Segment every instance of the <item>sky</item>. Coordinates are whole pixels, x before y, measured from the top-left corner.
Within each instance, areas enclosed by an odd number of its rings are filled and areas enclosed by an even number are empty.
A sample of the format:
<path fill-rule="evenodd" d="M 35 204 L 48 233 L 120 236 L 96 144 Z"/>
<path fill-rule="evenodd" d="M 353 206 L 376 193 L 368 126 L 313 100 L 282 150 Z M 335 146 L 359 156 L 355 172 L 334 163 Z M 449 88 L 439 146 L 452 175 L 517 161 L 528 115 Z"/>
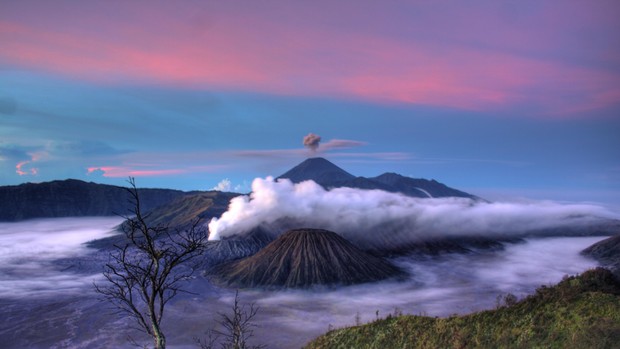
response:
<path fill-rule="evenodd" d="M 373 176 L 388 172 L 435 180 L 492 200 L 519 199 L 594 202 L 620 206 L 620 3 L 616 1 L 365 1 L 113 1 L 0 1 L 0 186 L 71 178 L 123 186 L 129 176 L 135 176 L 138 186 L 197 190 L 220 189 L 247 192 L 254 177 L 278 176 L 308 157 L 323 156 L 355 175 Z M 316 151 L 304 147 L 301 140 L 310 133 L 322 137 Z"/>

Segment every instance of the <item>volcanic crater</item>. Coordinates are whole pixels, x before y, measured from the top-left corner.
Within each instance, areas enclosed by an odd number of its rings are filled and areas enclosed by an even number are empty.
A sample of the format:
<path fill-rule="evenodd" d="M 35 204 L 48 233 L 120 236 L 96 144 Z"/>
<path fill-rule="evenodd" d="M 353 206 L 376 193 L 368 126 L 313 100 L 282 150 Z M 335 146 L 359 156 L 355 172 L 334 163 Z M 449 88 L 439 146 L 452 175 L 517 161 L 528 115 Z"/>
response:
<path fill-rule="evenodd" d="M 306 288 L 318 285 L 347 285 L 377 281 L 393 277 L 403 276 L 404 272 L 384 259 L 370 254 L 359 249 L 342 237 L 333 232 L 320 229 L 296 229 L 287 231 L 254 255 L 243 259 L 216 266 L 211 272 L 212 280 L 221 285 L 230 287 L 253 288 Z"/>

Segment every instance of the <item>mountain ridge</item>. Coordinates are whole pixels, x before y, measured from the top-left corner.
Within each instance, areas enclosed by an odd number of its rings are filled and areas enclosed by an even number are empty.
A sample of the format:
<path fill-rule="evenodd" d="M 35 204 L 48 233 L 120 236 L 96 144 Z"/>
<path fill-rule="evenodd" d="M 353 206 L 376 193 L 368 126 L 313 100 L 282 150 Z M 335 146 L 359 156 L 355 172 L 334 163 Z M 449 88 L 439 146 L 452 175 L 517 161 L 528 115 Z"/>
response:
<path fill-rule="evenodd" d="M 40 183 L 28 183 L 12 186 L 0 186 L 0 221 L 17 221 L 35 218 L 75 217 L 86 216 L 109 216 L 129 213 L 130 206 L 128 192 L 122 187 L 73 179 L 67 179 Z M 306 180 L 312 180 L 327 189 L 343 187 L 371 190 L 383 190 L 421 198 L 454 196 L 478 199 L 476 196 L 454 189 L 433 180 L 416 179 L 389 172 L 378 176 L 369 178 L 353 175 L 324 158 L 308 158 L 277 178 L 287 178 L 296 183 Z M 169 224 L 173 227 L 187 227 L 189 222 L 198 218 L 207 219 L 221 215 L 226 210 L 231 198 L 241 194 L 215 191 L 194 191 L 186 192 L 172 189 L 140 188 L 139 191 L 143 212 L 153 212 L 153 223 Z"/>
<path fill-rule="evenodd" d="M 131 207 L 129 194 L 124 187 L 89 182 L 73 179 L 68 179 L 39 183 L 28 183 L 12 186 L 0 186 L 0 221 L 17 221 L 35 218 L 75 217 L 88 216 L 109 216 L 126 214 Z M 146 212 L 189 193 L 178 190 L 168 189 L 153 189 L 138 189 L 142 206 Z"/>
<path fill-rule="evenodd" d="M 407 177 L 393 172 L 387 172 L 375 177 L 369 177 L 355 176 L 346 171 L 324 158 L 318 157 L 307 159 L 283 174 L 277 177 L 277 179 L 285 178 L 290 180 L 294 183 L 298 183 L 306 180 L 312 180 L 326 189 L 341 187 L 346 187 L 370 190 L 375 189 L 404 194 L 408 196 L 421 198 L 448 197 L 462 197 L 474 199 L 481 199 L 476 196 L 450 187 L 434 180 Z"/>

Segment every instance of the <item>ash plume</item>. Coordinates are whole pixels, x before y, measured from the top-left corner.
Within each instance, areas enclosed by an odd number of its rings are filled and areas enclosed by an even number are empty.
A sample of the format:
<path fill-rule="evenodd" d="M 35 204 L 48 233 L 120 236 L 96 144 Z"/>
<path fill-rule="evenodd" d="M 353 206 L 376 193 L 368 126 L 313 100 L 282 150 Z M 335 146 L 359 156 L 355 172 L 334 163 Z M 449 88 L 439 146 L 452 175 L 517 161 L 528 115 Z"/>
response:
<path fill-rule="evenodd" d="M 237 197 L 232 200 L 228 209 L 219 219 L 213 218 L 209 225 L 212 240 L 233 236 L 240 236 L 258 227 L 276 236 L 290 229 L 303 227 L 332 230 L 362 248 L 393 249 L 405 244 L 451 237 L 478 236 L 493 238 L 506 238 L 532 235 L 581 235 L 590 233 L 610 222 L 617 226 L 620 215 L 599 206 L 587 204 L 560 204 L 552 202 L 513 203 L 507 202 L 492 203 L 463 198 L 414 198 L 378 190 L 366 190 L 347 188 L 324 189 L 313 181 L 307 181 L 295 184 L 285 178 L 277 181 L 269 177 L 265 179 L 258 178 L 253 181 L 251 195 Z"/>
<path fill-rule="evenodd" d="M 308 135 L 304 136 L 303 141 L 303 145 L 309 149 L 313 152 L 316 152 L 318 149 L 321 141 L 321 137 L 320 136 L 313 133 L 309 133 Z"/>

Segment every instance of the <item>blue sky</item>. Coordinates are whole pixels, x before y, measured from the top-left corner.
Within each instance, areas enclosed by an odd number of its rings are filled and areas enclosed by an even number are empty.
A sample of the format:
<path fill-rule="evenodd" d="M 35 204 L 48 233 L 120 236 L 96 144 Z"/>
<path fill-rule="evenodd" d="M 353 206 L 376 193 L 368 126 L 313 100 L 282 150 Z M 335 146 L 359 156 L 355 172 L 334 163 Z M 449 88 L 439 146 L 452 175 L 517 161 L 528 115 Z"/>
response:
<path fill-rule="evenodd" d="M 415 177 L 430 178 L 490 199 L 521 198 L 600 202 L 620 206 L 620 27 L 614 15 L 620 8 L 615 2 L 548 1 L 492 2 L 392 2 L 380 6 L 373 2 L 312 3 L 267 2 L 184 2 L 172 8 L 166 2 L 62 2 L 26 1 L 0 4 L 0 84 L 0 186 L 70 178 L 121 185 L 129 175 L 135 176 L 139 186 L 205 190 L 229 178 L 231 189 L 247 191 L 252 178 L 278 175 L 310 156 L 324 156 L 355 175 L 373 176 L 388 171 Z M 311 132 L 323 137 L 316 155 L 303 147 L 302 138 Z"/>

